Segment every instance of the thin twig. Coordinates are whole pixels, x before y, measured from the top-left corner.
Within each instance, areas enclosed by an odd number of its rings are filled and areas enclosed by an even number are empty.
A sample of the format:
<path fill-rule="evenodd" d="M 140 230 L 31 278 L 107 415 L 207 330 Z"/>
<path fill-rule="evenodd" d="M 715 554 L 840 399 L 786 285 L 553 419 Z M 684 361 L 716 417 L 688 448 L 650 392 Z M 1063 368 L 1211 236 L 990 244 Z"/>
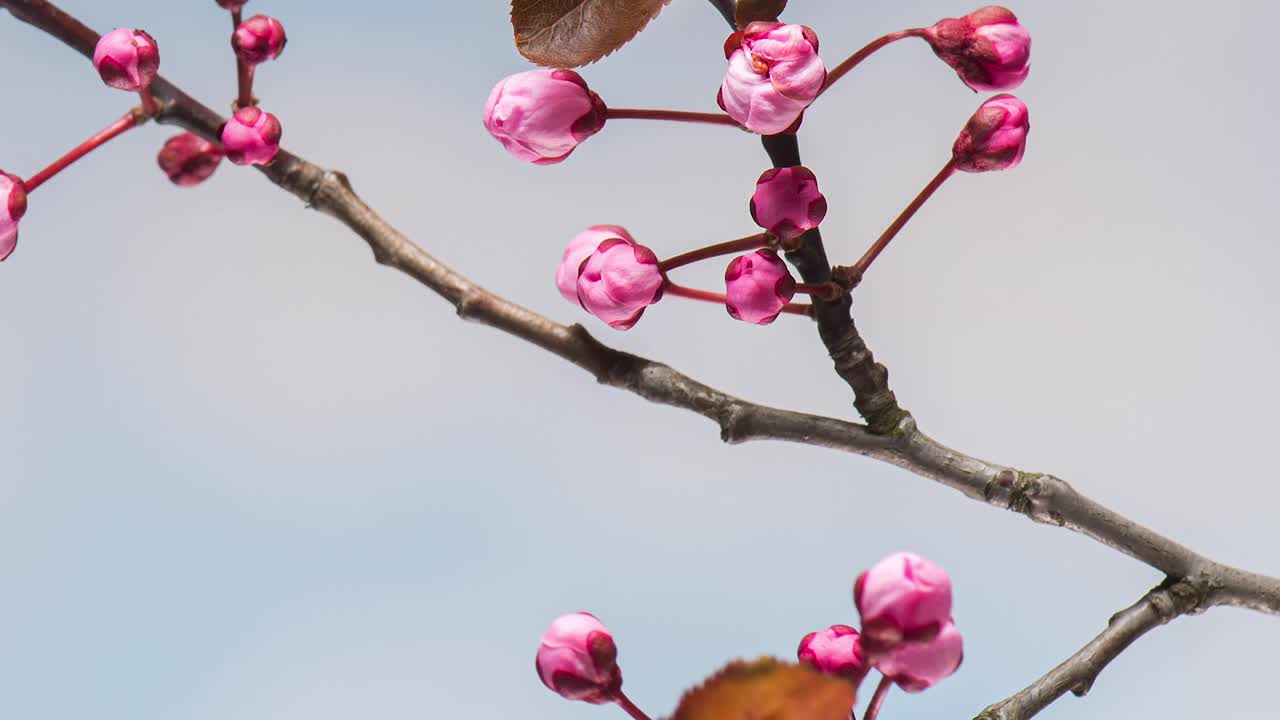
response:
<path fill-rule="evenodd" d="M 1151 591 L 1137 603 L 1113 616 L 1105 630 L 1064 662 L 1018 693 L 983 710 L 974 720 L 1025 720 L 1032 717 L 1068 692 L 1081 697 L 1087 694 L 1104 668 L 1144 634 L 1202 606 L 1210 589 L 1208 581 L 1201 577 L 1165 583 Z"/>

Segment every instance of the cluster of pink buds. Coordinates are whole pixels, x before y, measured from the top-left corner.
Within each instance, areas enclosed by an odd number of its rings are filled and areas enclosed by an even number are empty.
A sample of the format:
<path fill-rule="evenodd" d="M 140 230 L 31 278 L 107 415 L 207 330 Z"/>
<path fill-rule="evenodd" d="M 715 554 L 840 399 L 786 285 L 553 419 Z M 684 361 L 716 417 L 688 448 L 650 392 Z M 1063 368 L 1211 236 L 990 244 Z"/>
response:
<path fill-rule="evenodd" d="M 587 229 L 575 237 L 565 250 L 557 274 L 557 283 L 562 295 L 616 329 L 625 330 L 635 326 L 647 307 L 659 301 L 663 296 L 664 278 L 658 266 L 657 256 L 648 248 L 639 244 L 622 226 L 598 225 Z"/>
<path fill-rule="evenodd" d="M 886 557 L 858 577 L 854 586 L 854 602 L 862 618 L 862 632 L 845 625 L 835 625 L 826 630 L 808 634 L 801 640 L 797 653 L 798 659 L 823 672 L 845 677 L 858 686 L 873 667 L 884 677 L 865 719 L 872 720 L 890 685 L 894 684 L 909 692 L 921 692 L 953 674 L 963 660 L 963 640 L 951 617 L 952 587 L 947 573 L 937 565 L 913 553 L 901 552 Z"/>

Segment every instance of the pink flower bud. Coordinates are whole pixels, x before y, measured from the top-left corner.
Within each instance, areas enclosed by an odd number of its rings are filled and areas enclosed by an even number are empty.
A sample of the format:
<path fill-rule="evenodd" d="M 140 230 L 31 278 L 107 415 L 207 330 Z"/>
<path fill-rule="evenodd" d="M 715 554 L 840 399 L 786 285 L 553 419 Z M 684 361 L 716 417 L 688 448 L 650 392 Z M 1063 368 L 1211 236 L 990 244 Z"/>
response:
<path fill-rule="evenodd" d="M 807 634 L 800 642 L 797 654 L 800 662 L 809 664 L 817 670 L 855 680 L 863 674 L 865 665 L 859 641 L 859 633 L 854 628 L 844 625 L 833 625 L 829 629 Z"/>
<path fill-rule="evenodd" d="M 962 636 L 952 621 L 948 620 L 933 639 L 924 643 L 903 645 L 876 663 L 876 668 L 908 692 L 921 692 L 953 674 L 959 667 L 963 659 L 963 643 Z"/>
<path fill-rule="evenodd" d="M 174 184 L 184 187 L 198 185 L 212 175 L 222 160 L 223 154 L 218 146 L 193 133 L 185 132 L 168 139 L 157 156 L 158 164 Z"/>
<path fill-rule="evenodd" d="M 993 97 L 984 103 L 970 119 L 953 146 L 953 159 L 957 169 L 972 173 L 1012 169 L 1020 163 L 1025 152 L 1026 138 L 1030 128 L 1027 107 L 1014 95 L 1002 94 Z"/>
<path fill-rule="evenodd" d="M 536 658 L 535 666 L 540 678 L 548 688 L 565 698 L 597 704 L 609 703 L 615 699 L 622 686 L 621 672 L 616 663 L 617 648 L 607 628 L 591 614 L 581 612 L 561 616 L 554 621 L 543 637 Z"/>
<path fill-rule="evenodd" d="M 577 280 L 577 298 L 582 307 L 615 329 L 626 330 L 634 326 L 646 308 L 661 299 L 665 279 L 658 267 L 658 259 L 650 249 L 636 242 L 623 230 L 602 241 L 581 265 Z M 599 229 L 609 226 L 595 226 Z"/>
<path fill-rule="evenodd" d="M 623 227 L 611 225 L 599 225 L 591 227 L 575 236 L 570 242 L 563 253 L 561 263 L 557 270 L 556 283 L 562 295 L 571 303 L 579 304 L 577 286 L 579 274 L 583 263 L 606 240 L 620 238 L 631 244 L 635 244 L 634 239 Z"/>
<path fill-rule="evenodd" d="M 234 32 L 231 41 L 233 49 L 240 60 L 249 65 L 256 65 L 276 58 L 283 52 L 287 39 L 283 25 L 277 19 L 264 15 L 256 15 L 240 23 Z"/>
<path fill-rule="evenodd" d="M 233 11 L 241 10 L 243 6 L 247 3 L 247 0 L 215 0 L 220 7 Z"/>
<path fill-rule="evenodd" d="M 607 108 L 598 95 L 591 91 L 580 75 L 572 70 L 556 69 L 538 69 L 510 75 L 502 80 L 493 88 L 484 109 L 484 125 L 491 135 L 500 142 L 510 154 L 521 160 L 541 165 L 558 163 L 566 159 L 579 144 L 602 129 L 606 120 Z"/>
<path fill-rule="evenodd" d="M 796 284 L 785 264 L 774 250 L 763 249 L 732 259 L 726 271 L 726 307 L 730 317 L 758 325 L 765 325 L 773 322 L 787 303 L 794 297 Z"/>
<path fill-rule="evenodd" d="M 942 568 L 914 553 L 900 552 L 884 558 L 858 577 L 854 586 L 854 600 L 862 619 L 861 645 L 868 655 L 879 656 L 905 643 L 930 641 L 950 618 L 952 601 L 950 579 Z"/>
<path fill-rule="evenodd" d="M 99 39 L 93 57 L 93 63 L 104 83 L 113 88 L 133 92 L 150 85 L 157 73 L 160 59 L 157 42 L 144 31 L 124 28 L 119 28 L 104 35 Z"/>
<path fill-rule="evenodd" d="M 262 111 L 256 107 L 251 106 L 239 109 L 220 129 L 219 134 L 226 156 L 232 163 L 240 165 L 264 165 L 269 163 L 278 155 L 282 129 L 278 120 L 273 114 Z"/>
<path fill-rule="evenodd" d="M 731 35 L 725 46 L 728 69 L 717 98 L 719 106 L 736 121 L 754 132 L 767 135 L 781 133 L 795 124 L 804 110 L 817 96 L 826 80 L 826 70 L 818 53 L 818 38 L 810 28 L 800 25 L 786 25 L 774 22 L 753 22 L 742 31 Z"/>
<path fill-rule="evenodd" d="M 1001 6 L 987 6 L 960 18 L 945 19 L 924 31 L 924 37 L 942 60 L 955 69 L 963 82 L 975 91 L 990 91 L 1011 90 L 1022 84 L 1029 72 L 1031 37 L 1012 12 Z"/>
<path fill-rule="evenodd" d="M 23 181 L 19 177 L 0 171 L 0 262 L 4 261 L 15 249 L 18 237 L 18 225 L 27 208 L 27 198 Z"/>
<path fill-rule="evenodd" d="M 751 215 L 757 224 L 779 238 L 785 240 L 795 239 L 819 225 L 827 213 L 827 202 L 819 190 L 816 176 L 803 165 L 779 169 L 770 169 L 760 176 L 750 204 Z"/>

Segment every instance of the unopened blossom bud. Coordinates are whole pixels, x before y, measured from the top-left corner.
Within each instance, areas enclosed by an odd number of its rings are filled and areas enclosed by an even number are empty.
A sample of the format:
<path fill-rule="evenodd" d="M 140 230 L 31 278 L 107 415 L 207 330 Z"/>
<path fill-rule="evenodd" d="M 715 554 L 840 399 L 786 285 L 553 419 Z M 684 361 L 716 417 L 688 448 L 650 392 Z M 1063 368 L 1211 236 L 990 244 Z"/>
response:
<path fill-rule="evenodd" d="M 984 103 L 970 119 L 953 146 L 953 162 L 958 170 L 972 173 L 1012 169 L 1020 163 L 1025 151 L 1027 135 L 1030 129 L 1028 109 L 1023 102 L 1013 95 L 1002 94 L 993 97 Z"/>
<path fill-rule="evenodd" d="M 777 169 L 770 169 L 760 176 L 750 204 L 751 215 L 757 224 L 782 240 L 789 240 L 797 238 L 820 224 L 827 213 L 827 202 L 819 190 L 816 176 L 802 165 Z"/>
<path fill-rule="evenodd" d="M 93 57 L 93 63 L 104 83 L 113 88 L 134 92 L 150 85 L 157 73 L 160 60 L 157 43 L 150 35 L 141 30 L 118 28 L 102 36 L 97 43 Z"/>
<path fill-rule="evenodd" d="M 212 175 L 223 158 L 223 152 L 218 146 L 193 133 L 185 132 L 167 139 L 157 157 L 158 164 L 174 184 L 184 187 L 198 185 Z"/>
<path fill-rule="evenodd" d="M 1022 84 L 1029 72 L 1031 37 L 1010 10 L 999 6 L 987 6 L 960 18 L 945 19 L 924 31 L 924 36 L 938 56 L 955 70 L 963 82 L 975 91 L 990 91 L 1011 90 Z"/>
<path fill-rule="evenodd" d="M 952 621 L 948 620 L 932 640 L 922 643 L 903 645 L 875 664 L 878 670 L 908 692 L 921 692 L 953 674 L 959 667 L 963 659 L 963 641 L 960 633 Z"/>
<path fill-rule="evenodd" d="M 27 208 L 27 198 L 22 178 L 0 171 L 0 262 L 4 261 L 15 249 L 18 237 L 18 225 Z"/>
<path fill-rule="evenodd" d="M 222 127 L 219 134 L 227 159 L 237 165 L 264 165 L 270 163 L 279 152 L 282 129 L 278 120 L 273 114 L 265 112 L 254 106 L 239 109 Z"/>
<path fill-rule="evenodd" d="M 717 98 L 719 106 L 736 121 L 750 130 L 765 135 L 781 133 L 795 124 L 806 107 L 814 101 L 826 80 L 826 69 L 818 53 L 817 35 L 807 26 L 769 22 L 752 22 L 742 31 L 731 35 L 725 46 L 728 68 Z"/>
<path fill-rule="evenodd" d="M 775 251 L 766 248 L 734 258 L 730 263 L 725 273 L 726 289 L 726 308 L 730 316 L 736 319 L 759 325 L 772 323 L 794 296 L 796 284 L 785 264 Z"/>
<path fill-rule="evenodd" d="M 626 330 L 634 326 L 646 308 L 661 299 L 665 280 L 658 266 L 658 258 L 650 249 L 636 242 L 623 230 L 606 226 L 596 226 L 597 231 L 603 228 L 613 236 L 603 240 L 581 265 L 577 280 L 577 298 L 582 307 L 615 329 Z"/>
<path fill-rule="evenodd" d="M 861 646 L 871 656 L 879 656 L 905 643 L 930 641 L 948 621 L 951 615 L 952 595 L 950 578 L 941 567 L 914 553 L 900 552 L 884 558 L 858 577 L 854 586 L 854 602 L 862 618 Z"/>
<path fill-rule="evenodd" d="M 566 247 L 556 274 L 556 284 L 562 295 L 571 303 L 579 304 L 577 289 L 578 276 L 583 263 L 602 243 L 611 239 L 620 238 L 634 245 L 634 239 L 623 227 L 611 225 L 599 225 L 591 227 L 575 236 Z"/>
<path fill-rule="evenodd" d="M 248 0 L 215 0 L 220 7 L 233 11 L 241 10 Z"/>
<path fill-rule="evenodd" d="M 607 628 L 594 615 L 580 612 L 561 616 L 554 621 L 543 637 L 536 658 L 535 666 L 541 680 L 549 689 L 568 699 L 600 704 L 611 702 L 617 697 L 622 685 L 621 672 L 616 663 L 617 648 Z"/>
<path fill-rule="evenodd" d="M 256 65 L 277 58 L 286 46 L 287 38 L 283 25 L 275 18 L 264 15 L 256 15 L 241 22 L 234 32 L 231 41 L 233 49 L 240 60 L 249 65 Z"/>
<path fill-rule="evenodd" d="M 864 672 L 865 666 L 857 630 L 845 625 L 833 625 L 829 629 L 807 634 L 800 642 L 797 654 L 799 661 L 810 665 L 819 671 L 857 680 Z"/>
<path fill-rule="evenodd" d="M 510 154 L 521 160 L 541 165 L 558 163 L 566 159 L 579 144 L 602 129 L 606 121 L 607 109 L 605 104 L 577 72 L 563 69 L 539 69 L 518 73 L 504 78 L 493 88 L 484 109 L 484 126 L 493 137 L 499 141 Z"/>

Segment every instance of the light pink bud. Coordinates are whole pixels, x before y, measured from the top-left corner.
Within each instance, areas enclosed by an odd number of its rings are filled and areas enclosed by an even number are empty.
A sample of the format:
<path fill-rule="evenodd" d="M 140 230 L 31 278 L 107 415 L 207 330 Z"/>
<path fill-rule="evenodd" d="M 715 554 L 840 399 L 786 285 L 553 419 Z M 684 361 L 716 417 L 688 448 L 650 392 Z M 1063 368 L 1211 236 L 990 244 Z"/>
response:
<path fill-rule="evenodd" d="M 664 281 L 656 255 L 648 248 L 637 243 L 623 230 L 609 226 L 595 226 L 598 231 L 611 232 L 581 264 L 577 280 L 577 299 L 583 308 L 618 330 L 627 330 L 634 326 L 648 306 L 661 300 Z"/>
<path fill-rule="evenodd" d="M 484 125 L 491 135 L 500 142 L 509 153 L 520 160 L 542 165 L 559 163 L 568 157 L 579 144 L 602 129 L 606 121 L 607 108 L 598 95 L 591 91 L 580 75 L 572 70 L 556 69 L 538 69 L 510 75 L 502 80 L 493 88 L 484 109 Z"/>
<path fill-rule="evenodd" d="M 278 155 L 282 129 L 280 123 L 274 114 L 265 112 L 254 106 L 239 109 L 220 129 L 219 134 L 227 159 L 237 165 L 264 165 L 269 163 Z"/>
<path fill-rule="evenodd" d="M 222 160 L 223 152 L 218 146 L 193 133 L 185 132 L 168 139 L 157 156 L 158 164 L 174 184 L 184 187 L 198 185 L 212 175 Z"/>
<path fill-rule="evenodd" d="M 962 81 L 975 91 L 990 91 L 1011 90 L 1022 84 L 1029 72 L 1031 37 L 1012 12 L 1001 6 L 987 6 L 960 18 L 945 19 L 925 30 L 924 36 L 941 59 L 956 70 Z"/>
<path fill-rule="evenodd" d="M 600 704 L 611 702 L 617 697 L 622 685 L 621 672 L 616 663 L 617 649 L 609 630 L 590 613 L 580 612 L 561 616 L 554 621 L 543 637 L 536 658 L 535 666 L 540 678 L 549 689 L 568 699 Z"/>
<path fill-rule="evenodd" d="M 948 620 L 933 639 L 925 643 L 903 645 L 876 663 L 876 668 L 908 692 L 921 692 L 953 674 L 961 665 L 963 658 L 963 643 L 962 636 L 952 621 Z"/>
<path fill-rule="evenodd" d="M 282 52 L 287 42 L 286 34 L 283 26 L 277 19 L 264 15 L 256 15 L 242 22 L 233 33 L 231 41 L 233 49 L 240 60 L 249 65 L 257 65 L 267 61 L 276 59 Z"/>
<path fill-rule="evenodd" d="M 102 36 L 97 43 L 93 57 L 93 63 L 104 83 L 113 88 L 133 92 L 150 85 L 157 73 L 160 60 L 157 42 L 143 30 L 119 28 Z"/>
<path fill-rule="evenodd" d="M 859 641 L 859 633 L 854 628 L 844 625 L 833 625 L 829 629 L 807 634 L 800 642 L 797 654 L 800 662 L 808 664 L 820 671 L 855 680 L 863 674 L 865 665 Z"/>
<path fill-rule="evenodd" d="M 941 567 L 913 553 L 899 552 L 884 558 L 858 577 L 854 586 L 854 600 L 862 619 L 861 642 L 864 652 L 875 657 L 906 643 L 930 641 L 950 618 L 952 601 L 951 583 L 948 575 Z"/>
<path fill-rule="evenodd" d="M 241 10 L 243 6 L 247 3 L 247 0 L 215 0 L 220 7 L 233 11 Z"/>
<path fill-rule="evenodd" d="M 0 262 L 4 261 L 15 249 L 18 237 L 18 225 L 27 208 L 27 198 L 23 181 L 19 177 L 0 171 Z"/>
<path fill-rule="evenodd" d="M 726 288 L 726 307 L 730 317 L 758 325 L 765 325 L 773 322 L 784 307 L 794 296 L 796 284 L 785 264 L 774 250 L 766 248 L 734 258 L 729 264 L 725 274 Z"/>
<path fill-rule="evenodd" d="M 717 98 L 719 106 L 736 121 L 754 132 L 769 135 L 786 131 L 798 121 L 805 108 L 814 101 L 826 80 L 826 70 L 818 53 L 817 35 L 807 26 L 769 22 L 753 22 L 743 30 L 730 36 L 725 46 L 728 68 Z"/>
<path fill-rule="evenodd" d="M 1027 135 L 1030 129 L 1028 108 L 1014 95 L 1002 94 L 993 97 L 984 103 L 970 119 L 953 146 L 953 158 L 957 169 L 972 173 L 1012 169 L 1020 163 L 1025 151 Z"/>
<path fill-rule="evenodd" d="M 584 230 L 572 239 L 563 253 L 561 263 L 557 270 L 556 283 L 562 295 L 571 303 L 579 304 L 577 287 L 578 277 L 583 263 L 604 241 L 618 237 L 629 243 L 635 244 L 634 239 L 623 227 L 611 225 L 597 225 Z"/>
<path fill-rule="evenodd" d="M 757 224 L 784 241 L 797 238 L 820 224 L 827 213 L 827 202 L 819 190 L 816 176 L 803 165 L 778 169 L 770 169 L 760 176 L 750 204 L 751 215 Z"/>

